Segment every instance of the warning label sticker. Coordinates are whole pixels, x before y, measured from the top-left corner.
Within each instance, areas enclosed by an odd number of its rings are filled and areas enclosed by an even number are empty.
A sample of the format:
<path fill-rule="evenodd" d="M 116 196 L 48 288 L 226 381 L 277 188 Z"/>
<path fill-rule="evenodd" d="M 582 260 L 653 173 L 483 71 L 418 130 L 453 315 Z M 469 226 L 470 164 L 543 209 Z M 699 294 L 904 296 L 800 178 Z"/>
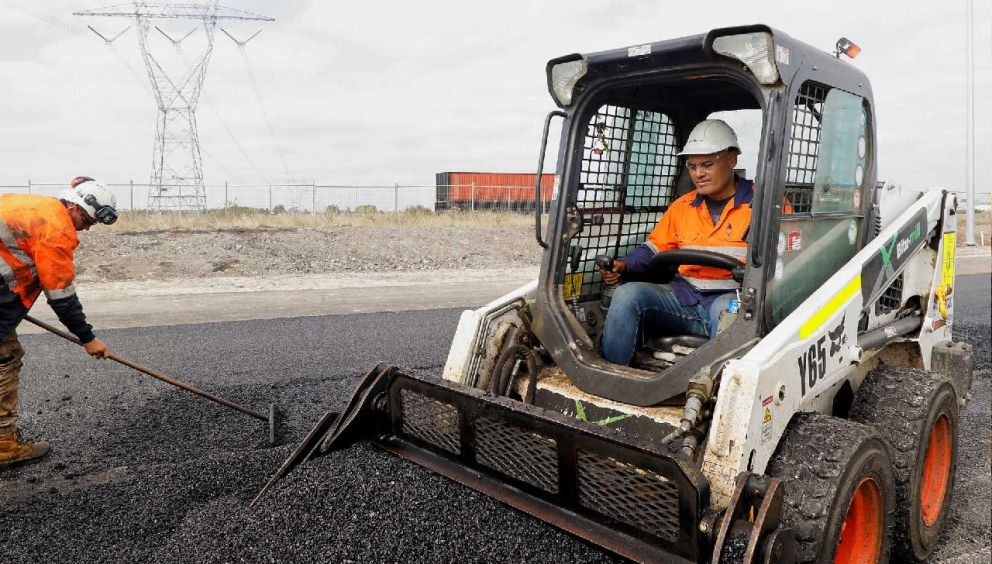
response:
<path fill-rule="evenodd" d="M 948 287 L 952 287 L 954 278 L 955 256 L 956 235 L 955 231 L 943 234 L 942 280 L 942 284 Z"/>
<path fill-rule="evenodd" d="M 797 251 L 801 249 L 802 240 L 801 235 L 801 231 L 796 230 L 788 232 L 786 242 L 786 250 L 791 252 L 792 251 Z"/>
<path fill-rule="evenodd" d="M 583 278 L 583 273 L 579 272 L 580 273 L 568 274 L 564 277 L 563 288 L 563 298 L 566 300 L 577 299 L 580 295 Z"/>
<path fill-rule="evenodd" d="M 764 444 L 772 439 L 772 415 L 769 408 L 765 407 L 762 421 L 761 432 L 761 443 Z"/>

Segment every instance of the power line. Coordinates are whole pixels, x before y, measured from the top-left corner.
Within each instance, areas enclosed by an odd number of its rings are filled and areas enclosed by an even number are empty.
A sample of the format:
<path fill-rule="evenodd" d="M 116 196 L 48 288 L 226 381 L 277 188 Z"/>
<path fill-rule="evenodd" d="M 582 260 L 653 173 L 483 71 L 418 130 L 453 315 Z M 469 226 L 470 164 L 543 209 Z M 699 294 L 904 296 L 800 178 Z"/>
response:
<path fill-rule="evenodd" d="M 270 180 L 264 175 L 256 165 L 221 115 L 207 93 L 201 94 L 206 102 L 208 107 L 217 118 L 220 124 L 254 172 L 263 180 L 265 184 L 271 184 Z M 156 26 L 156 29 L 172 42 L 188 69 L 191 65 L 189 60 L 185 52 L 181 46 L 181 42 L 193 33 L 195 29 L 178 40 L 174 39 Z M 236 178 L 234 179 L 240 183 L 244 182 Z M 218 166 L 219 162 L 211 157 Z M 227 170 L 223 165 L 219 165 L 226 171 Z"/>
<path fill-rule="evenodd" d="M 284 173 L 287 179 L 292 177 L 283 149 L 276 135 L 270 119 L 267 113 L 260 89 L 250 63 L 246 49 L 246 44 L 262 32 L 259 30 L 245 40 L 239 41 L 225 29 L 221 27 L 221 31 L 231 39 L 238 47 L 241 53 L 243 62 L 251 85 L 257 100 L 268 131 L 282 163 Z"/>

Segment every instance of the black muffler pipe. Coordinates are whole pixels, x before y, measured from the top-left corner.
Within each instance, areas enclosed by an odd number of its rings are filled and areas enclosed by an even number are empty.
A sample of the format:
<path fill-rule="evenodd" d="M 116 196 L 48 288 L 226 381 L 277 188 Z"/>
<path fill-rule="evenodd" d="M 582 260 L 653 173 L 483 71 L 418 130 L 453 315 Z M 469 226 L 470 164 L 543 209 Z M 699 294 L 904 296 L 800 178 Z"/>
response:
<path fill-rule="evenodd" d="M 921 327 L 923 318 L 922 315 L 910 315 L 868 332 L 858 335 L 857 340 L 857 345 L 863 350 L 869 350 L 881 347 L 890 341 L 896 338 L 913 332 L 917 330 Z"/>

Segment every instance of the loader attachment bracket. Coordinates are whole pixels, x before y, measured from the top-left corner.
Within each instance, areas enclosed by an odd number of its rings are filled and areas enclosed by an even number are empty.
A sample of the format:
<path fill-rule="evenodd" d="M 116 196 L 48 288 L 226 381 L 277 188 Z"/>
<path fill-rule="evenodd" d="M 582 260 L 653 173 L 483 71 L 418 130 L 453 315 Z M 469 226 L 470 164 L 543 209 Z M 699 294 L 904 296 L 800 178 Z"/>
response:
<path fill-rule="evenodd" d="M 547 410 L 446 381 L 403 374 L 392 366 L 379 365 L 367 374 L 339 418 L 332 424 L 322 421 L 310 434 L 323 433 L 320 439 L 310 436 L 299 449 L 300 453 L 283 475 L 300 462 L 364 439 L 594 543 L 638 561 L 698 562 L 709 549 L 697 525 L 709 502 L 708 482 L 693 464 L 640 439 Z"/>
<path fill-rule="evenodd" d="M 712 562 L 743 563 L 772 563 L 795 562 L 795 543 L 792 530 L 781 526 L 781 517 L 783 508 L 784 486 L 779 479 L 760 476 L 743 471 L 736 479 L 736 487 L 726 511 L 718 517 L 719 527 L 712 555 Z"/>

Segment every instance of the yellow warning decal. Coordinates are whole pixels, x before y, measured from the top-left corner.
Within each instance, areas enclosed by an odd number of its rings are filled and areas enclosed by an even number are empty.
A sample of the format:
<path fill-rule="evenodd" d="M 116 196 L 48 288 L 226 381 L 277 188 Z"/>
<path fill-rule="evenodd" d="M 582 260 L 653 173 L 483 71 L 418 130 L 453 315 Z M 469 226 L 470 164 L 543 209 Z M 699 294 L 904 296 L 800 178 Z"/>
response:
<path fill-rule="evenodd" d="M 576 299 L 580 296 L 583 277 L 583 272 L 571 274 L 565 274 L 563 286 L 563 298 L 566 300 Z"/>
<path fill-rule="evenodd" d="M 763 421 L 763 425 L 771 422 L 772 418 L 769 408 L 766 407 L 764 411 Z"/>
<path fill-rule="evenodd" d="M 953 286 L 955 263 L 955 257 L 956 235 L 955 231 L 943 235 L 942 279 L 942 285 L 949 287 Z"/>
<path fill-rule="evenodd" d="M 824 306 L 805 322 L 800 326 L 799 335 L 799 339 L 805 339 L 813 334 L 844 305 L 857 292 L 861 290 L 861 275 L 859 274 L 853 279 L 828 301 Z"/>

